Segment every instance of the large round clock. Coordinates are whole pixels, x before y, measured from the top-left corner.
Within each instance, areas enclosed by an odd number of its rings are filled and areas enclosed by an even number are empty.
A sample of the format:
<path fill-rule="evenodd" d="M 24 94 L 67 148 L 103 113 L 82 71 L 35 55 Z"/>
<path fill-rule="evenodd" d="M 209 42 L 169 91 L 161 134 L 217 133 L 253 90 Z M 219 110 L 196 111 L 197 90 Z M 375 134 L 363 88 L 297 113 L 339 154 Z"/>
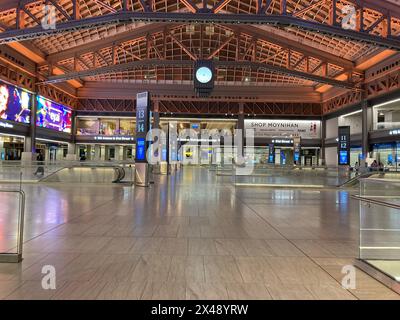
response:
<path fill-rule="evenodd" d="M 213 76 L 213 74 L 210 68 L 203 66 L 198 69 L 197 70 L 195 76 L 196 74 L 196 77 L 197 81 L 203 84 L 205 84 L 211 81 Z"/>

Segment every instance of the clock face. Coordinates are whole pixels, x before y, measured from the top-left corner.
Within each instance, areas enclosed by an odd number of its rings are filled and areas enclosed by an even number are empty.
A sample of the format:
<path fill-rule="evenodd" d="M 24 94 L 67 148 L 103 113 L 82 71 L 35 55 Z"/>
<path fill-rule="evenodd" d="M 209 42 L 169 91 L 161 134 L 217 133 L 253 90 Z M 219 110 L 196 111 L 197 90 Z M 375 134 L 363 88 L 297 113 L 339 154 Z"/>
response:
<path fill-rule="evenodd" d="M 213 75 L 211 70 L 207 67 L 200 67 L 196 72 L 196 78 L 199 82 L 204 84 L 210 82 L 212 78 Z"/>

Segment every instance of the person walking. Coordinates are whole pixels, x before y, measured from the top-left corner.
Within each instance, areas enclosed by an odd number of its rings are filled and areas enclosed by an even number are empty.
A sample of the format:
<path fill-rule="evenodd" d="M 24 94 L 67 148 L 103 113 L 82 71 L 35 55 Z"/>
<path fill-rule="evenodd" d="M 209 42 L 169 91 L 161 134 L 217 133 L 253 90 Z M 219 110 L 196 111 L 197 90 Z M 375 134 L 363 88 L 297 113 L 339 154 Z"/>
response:
<path fill-rule="evenodd" d="M 36 172 L 33 174 L 36 176 L 41 175 L 39 176 L 43 176 L 44 174 L 44 157 L 41 151 L 40 150 L 37 156 L 37 160 L 38 166 Z"/>

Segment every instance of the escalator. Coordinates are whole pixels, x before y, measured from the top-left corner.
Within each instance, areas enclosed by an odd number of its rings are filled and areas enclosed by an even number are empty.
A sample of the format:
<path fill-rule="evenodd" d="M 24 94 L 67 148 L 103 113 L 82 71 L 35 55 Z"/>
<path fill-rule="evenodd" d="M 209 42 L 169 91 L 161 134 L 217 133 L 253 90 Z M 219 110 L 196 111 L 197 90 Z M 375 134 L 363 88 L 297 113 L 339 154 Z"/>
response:
<path fill-rule="evenodd" d="M 112 165 L 108 165 L 104 166 L 100 165 L 98 166 L 95 165 L 91 166 L 75 166 L 63 168 L 47 176 L 40 180 L 40 182 L 51 183 L 93 183 L 97 184 L 124 183 L 131 183 L 131 181 L 123 181 L 126 177 L 126 171 L 124 167 L 120 166 Z"/>
<path fill-rule="evenodd" d="M 116 167 L 114 168 L 116 179 L 111 183 L 122 183 L 122 182 L 125 177 L 126 173 L 124 168 L 120 167 Z"/>

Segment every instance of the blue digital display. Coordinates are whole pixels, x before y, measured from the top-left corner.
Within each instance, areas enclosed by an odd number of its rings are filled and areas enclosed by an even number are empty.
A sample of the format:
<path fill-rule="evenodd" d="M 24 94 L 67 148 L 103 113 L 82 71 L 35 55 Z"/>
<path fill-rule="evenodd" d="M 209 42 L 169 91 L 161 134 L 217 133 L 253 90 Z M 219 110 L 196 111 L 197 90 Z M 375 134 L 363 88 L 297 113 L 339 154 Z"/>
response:
<path fill-rule="evenodd" d="M 274 163 L 274 156 L 273 155 L 269 155 L 268 162 L 269 163 Z"/>
<path fill-rule="evenodd" d="M 339 158 L 339 164 L 342 165 L 347 165 L 348 163 L 348 152 L 346 151 L 340 151 Z"/>
<path fill-rule="evenodd" d="M 167 161 L 167 148 L 165 147 L 163 147 L 162 152 L 162 161 Z"/>
<path fill-rule="evenodd" d="M 144 161 L 145 160 L 146 152 L 145 143 L 145 139 L 143 138 L 137 138 L 136 145 L 136 160 L 140 161 Z"/>
<path fill-rule="evenodd" d="M 299 161 L 300 156 L 299 152 L 295 152 L 294 155 L 294 161 L 297 161 L 295 162 Z"/>

